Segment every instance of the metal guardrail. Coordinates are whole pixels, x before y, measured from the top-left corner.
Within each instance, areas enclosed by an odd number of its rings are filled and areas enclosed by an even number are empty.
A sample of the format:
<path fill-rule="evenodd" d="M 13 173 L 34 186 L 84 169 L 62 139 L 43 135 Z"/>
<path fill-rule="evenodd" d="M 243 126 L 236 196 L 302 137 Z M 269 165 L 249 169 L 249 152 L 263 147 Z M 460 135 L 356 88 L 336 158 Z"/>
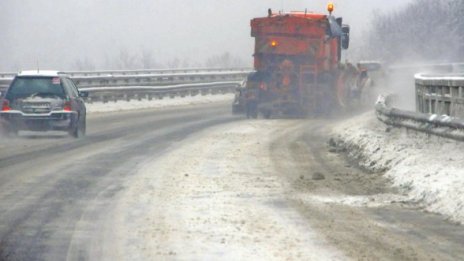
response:
<path fill-rule="evenodd" d="M 245 80 L 251 69 L 245 68 L 223 69 L 211 69 L 192 69 L 156 70 L 107 71 L 89 72 L 69 72 L 69 74 L 80 90 L 90 91 L 88 101 L 104 101 L 102 102 L 121 100 L 140 99 L 144 97 L 151 100 L 153 97 L 162 98 L 167 95 L 171 96 L 181 95 L 179 96 L 213 93 L 233 92 Z M 0 78 L 0 91 L 5 90 L 13 78 Z M 4 76 L 13 74 L 3 73 Z"/>
<path fill-rule="evenodd" d="M 167 69 L 149 69 L 127 70 L 112 70 L 90 71 L 66 71 L 63 73 L 73 76 L 98 76 L 111 75 L 113 76 L 122 75 L 159 74 L 168 74 L 191 73 L 195 73 L 220 72 L 237 71 L 246 72 L 252 70 L 249 68 L 236 67 L 238 68 L 189 68 Z M 0 78 L 12 78 L 18 73 L 10 72 L 4 72 L 0 74 Z"/>
<path fill-rule="evenodd" d="M 204 68 L 194 68 L 190 69 L 171 69 L 149 70 L 105 71 L 99 71 L 63 72 L 69 74 L 78 87 L 96 87 L 119 86 L 150 86 L 167 85 L 187 83 L 214 82 L 221 81 L 234 81 L 243 80 L 252 70 L 249 68 L 236 68 L 226 69 L 216 68 L 212 69 Z M 6 88 L 16 74 L 14 73 L 0 73 L 0 87 Z"/>
<path fill-rule="evenodd" d="M 391 70 L 409 74 L 412 70 L 429 72 L 414 74 L 416 103 L 416 112 L 396 109 L 391 107 L 391 102 L 394 96 L 379 97 L 378 101 L 375 106 L 377 118 L 386 124 L 391 126 L 400 127 L 432 135 L 460 141 L 464 141 L 464 112 L 464 74 L 457 74 L 454 72 L 463 72 L 464 64 L 460 63 L 448 64 L 412 65 L 403 66 L 390 67 Z"/>
<path fill-rule="evenodd" d="M 391 101 L 393 97 L 389 96 L 386 97 L 380 96 L 375 106 L 377 118 L 381 121 L 388 125 L 396 127 L 400 127 L 428 134 L 455 140 L 460 141 L 464 141 L 464 121 L 445 115 L 440 116 L 436 114 L 432 114 L 400 110 L 391 107 Z"/>
<path fill-rule="evenodd" d="M 90 87 L 124 86 L 157 86 L 192 83 L 203 83 L 223 81 L 242 81 L 245 79 L 249 72 L 235 71 L 230 71 L 226 72 L 219 72 L 181 73 L 159 74 L 137 75 L 130 75 L 86 76 L 73 76 L 71 77 L 79 88 Z"/>
<path fill-rule="evenodd" d="M 156 86 L 152 87 L 148 86 L 114 87 L 94 87 L 80 88 L 80 90 L 89 92 L 89 97 L 85 99 L 87 103 L 98 102 L 105 102 L 123 100 L 128 101 L 134 99 L 140 100 L 143 99 L 152 100 L 153 98 L 162 99 L 167 96 L 170 97 L 180 97 L 213 94 L 222 94 L 234 92 L 236 88 L 240 86 L 243 83 L 240 81 L 233 81 L 229 82 L 198 83 L 163 86 Z"/>
<path fill-rule="evenodd" d="M 112 70 L 90 71 L 64 71 L 63 73 L 67 74 L 71 76 L 111 76 L 134 75 L 150 75 L 157 74 L 155 75 L 164 74 L 171 74 L 194 73 L 222 72 L 238 71 L 239 72 L 248 72 L 252 70 L 251 68 L 235 67 L 237 68 L 189 68 L 167 69 L 149 69 L 127 70 Z M 14 72 L 0 72 L 0 79 L 11 79 L 18 73 Z"/>
<path fill-rule="evenodd" d="M 441 75 L 435 74 L 423 74 L 415 74 L 416 96 L 416 110 L 422 113 L 443 114 L 454 117 L 464 118 L 464 74 L 445 74 Z"/>
<path fill-rule="evenodd" d="M 0 79 L 10 79 L 14 77 L 17 73 L 0 73 Z"/>
<path fill-rule="evenodd" d="M 244 68 L 239 67 L 235 68 L 189 68 L 167 69 L 150 69 L 128 70 L 113 70 L 91 71 L 70 71 L 64 72 L 71 76 L 100 76 L 109 75 L 113 76 L 130 75 L 151 75 L 168 74 L 199 73 L 222 72 L 229 72 L 233 71 L 240 72 L 248 72 L 252 70 L 251 68 Z"/>

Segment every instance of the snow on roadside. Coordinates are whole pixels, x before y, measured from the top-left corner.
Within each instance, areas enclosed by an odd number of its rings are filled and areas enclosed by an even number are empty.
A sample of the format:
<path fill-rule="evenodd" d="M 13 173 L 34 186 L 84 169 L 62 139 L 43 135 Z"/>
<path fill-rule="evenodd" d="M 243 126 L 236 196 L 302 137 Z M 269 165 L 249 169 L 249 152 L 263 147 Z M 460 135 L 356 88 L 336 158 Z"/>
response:
<path fill-rule="evenodd" d="M 154 99 L 150 101 L 146 99 L 142 99 L 141 101 L 136 100 L 126 101 L 121 101 L 104 103 L 102 102 L 86 103 L 87 112 L 91 113 L 112 112 L 118 111 L 135 110 L 153 108 L 158 108 L 173 107 L 191 105 L 204 104 L 223 101 L 232 101 L 235 94 L 218 94 L 216 95 L 201 95 L 171 98 L 167 97 L 163 99 Z"/>
<path fill-rule="evenodd" d="M 385 171 L 385 175 L 392 180 L 393 184 L 407 193 L 411 201 L 419 202 L 427 211 L 443 214 L 452 220 L 460 223 L 464 223 L 464 143 L 457 142 L 437 137 L 427 137 L 427 135 L 395 128 L 387 132 L 387 126 L 377 120 L 373 112 L 370 112 L 345 121 L 334 128 L 334 134 L 337 145 L 346 148 L 351 158 L 357 160 L 361 166 L 374 171 Z"/>

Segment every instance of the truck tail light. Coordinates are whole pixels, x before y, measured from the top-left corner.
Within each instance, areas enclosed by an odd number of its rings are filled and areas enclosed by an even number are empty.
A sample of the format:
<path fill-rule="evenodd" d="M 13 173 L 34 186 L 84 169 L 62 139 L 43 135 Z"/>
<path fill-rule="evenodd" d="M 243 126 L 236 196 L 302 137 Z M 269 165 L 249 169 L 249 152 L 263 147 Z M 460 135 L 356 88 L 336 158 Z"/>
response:
<path fill-rule="evenodd" d="M 4 99 L 6 100 L 3 100 L 2 105 L 2 107 L 1 111 L 10 111 L 11 109 L 10 105 L 8 100 Z"/>

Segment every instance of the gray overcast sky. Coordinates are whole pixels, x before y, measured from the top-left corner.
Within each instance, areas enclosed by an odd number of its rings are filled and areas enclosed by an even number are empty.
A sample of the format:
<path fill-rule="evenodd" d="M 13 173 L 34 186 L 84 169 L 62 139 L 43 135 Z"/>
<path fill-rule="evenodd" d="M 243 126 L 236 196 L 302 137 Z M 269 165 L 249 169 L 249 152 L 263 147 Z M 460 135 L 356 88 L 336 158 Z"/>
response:
<path fill-rule="evenodd" d="M 42 67 L 66 70 L 79 59 L 87 59 L 101 68 L 106 60 L 110 60 L 119 54 L 121 49 L 133 54 L 139 54 L 143 50 L 151 52 L 158 63 L 164 63 L 175 58 L 190 60 L 190 63 L 203 63 L 208 57 L 228 52 L 243 59 L 251 64 L 251 58 L 253 43 L 250 33 L 249 22 L 252 17 L 265 16 L 269 7 L 276 11 L 282 8 L 286 11 L 309 9 L 309 11 L 324 12 L 328 1 L 322 0 L 233 0 L 64 0 L 0 0 L 0 9 L 3 13 L 0 17 L 0 49 L 2 56 L 0 67 L 1 71 L 34 67 L 38 59 Z M 354 47 L 373 18 L 372 12 L 377 9 L 383 12 L 400 8 L 413 0 L 335 0 L 335 14 L 344 18 L 352 27 Z"/>

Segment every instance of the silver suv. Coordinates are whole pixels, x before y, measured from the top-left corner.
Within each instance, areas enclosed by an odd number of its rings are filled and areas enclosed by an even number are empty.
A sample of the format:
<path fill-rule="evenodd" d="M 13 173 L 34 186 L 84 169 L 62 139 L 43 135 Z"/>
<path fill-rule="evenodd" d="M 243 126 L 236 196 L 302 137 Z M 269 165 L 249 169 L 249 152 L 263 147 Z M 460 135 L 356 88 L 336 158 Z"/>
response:
<path fill-rule="evenodd" d="M 78 138 L 85 135 L 86 127 L 86 110 L 83 98 L 87 97 L 88 93 L 79 91 L 73 82 L 67 75 L 54 71 L 25 71 L 19 73 L 14 79 L 5 93 L 1 102 L 0 118 L 2 125 L 6 132 L 15 135 L 21 130 L 41 131 L 56 130 L 67 131 L 71 136 Z"/>

